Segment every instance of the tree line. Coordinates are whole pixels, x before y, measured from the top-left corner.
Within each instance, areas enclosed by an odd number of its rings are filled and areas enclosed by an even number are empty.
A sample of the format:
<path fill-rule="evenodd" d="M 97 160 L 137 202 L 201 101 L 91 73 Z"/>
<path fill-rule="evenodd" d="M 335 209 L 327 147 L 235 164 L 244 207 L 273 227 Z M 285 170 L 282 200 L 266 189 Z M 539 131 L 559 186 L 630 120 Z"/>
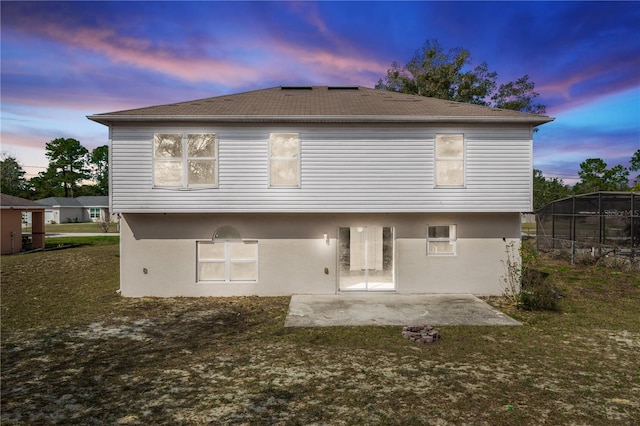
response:
<path fill-rule="evenodd" d="M 3 153 L 0 160 L 0 188 L 2 193 L 35 200 L 50 197 L 72 197 L 98 195 L 108 195 L 109 181 L 108 145 L 98 147 L 89 152 L 78 140 L 71 138 L 57 138 L 46 144 L 45 154 L 49 161 L 47 169 L 30 179 L 25 178 L 25 172 L 15 157 Z"/>
<path fill-rule="evenodd" d="M 640 148 L 632 155 L 629 168 L 619 165 L 609 168 L 605 161 L 599 158 L 589 158 L 580 163 L 579 180 L 573 187 L 564 183 L 562 179 L 545 177 L 540 170 L 534 169 L 533 178 L 533 200 L 534 210 L 541 208 L 553 201 L 575 195 L 603 191 L 640 191 Z M 633 171 L 637 173 L 630 185 L 630 176 Z"/>

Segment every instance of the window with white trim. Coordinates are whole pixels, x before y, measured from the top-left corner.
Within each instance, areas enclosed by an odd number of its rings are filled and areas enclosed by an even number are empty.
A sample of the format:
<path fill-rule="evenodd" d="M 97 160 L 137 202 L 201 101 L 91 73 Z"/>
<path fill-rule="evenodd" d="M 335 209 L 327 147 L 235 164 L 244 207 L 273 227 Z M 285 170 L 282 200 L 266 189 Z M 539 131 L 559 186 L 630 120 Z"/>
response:
<path fill-rule="evenodd" d="M 269 183 L 270 187 L 300 187 L 300 146 L 299 135 L 296 133 L 271 133 L 269 143 Z"/>
<path fill-rule="evenodd" d="M 435 187 L 464 187 L 465 183 L 464 134 L 437 134 L 435 142 Z"/>
<path fill-rule="evenodd" d="M 96 221 L 101 219 L 101 209 L 99 208 L 90 208 L 89 211 L 91 220 L 94 221 Z"/>
<path fill-rule="evenodd" d="M 197 261 L 198 265 L 197 274 L 197 282 L 218 282 L 222 283 L 243 282 L 257 282 L 258 268 L 258 246 L 257 241 L 243 240 L 245 241 L 197 241 Z"/>
<path fill-rule="evenodd" d="M 427 226 L 427 255 L 431 256 L 436 255 L 443 255 L 452 256 L 456 255 L 456 245 L 457 241 L 456 232 L 456 225 L 438 225 L 434 226 Z"/>
<path fill-rule="evenodd" d="M 190 188 L 199 187 L 215 187 L 217 183 L 217 148 L 216 135 L 212 133 L 192 133 L 186 134 L 174 133 L 172 134 L 155 134 L 153 146 L 154 168 L 154 187 Z"/>

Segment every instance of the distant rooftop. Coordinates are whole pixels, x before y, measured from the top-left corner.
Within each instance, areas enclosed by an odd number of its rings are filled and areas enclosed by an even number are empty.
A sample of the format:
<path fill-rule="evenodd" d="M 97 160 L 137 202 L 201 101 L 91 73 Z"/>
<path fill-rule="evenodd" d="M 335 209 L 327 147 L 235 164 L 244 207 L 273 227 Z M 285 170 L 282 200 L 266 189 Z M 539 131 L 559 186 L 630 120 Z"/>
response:
<path fill-rule="evenodd" d="M 91 115 L 89 119 L 107 125 L 113 122 L 132 121 L 163 121 L 168 119 L 178 121 L 257 122 L 403 122 L 460 122 L 465 121 L 488 122 L 517 122 L 538 125 L 552 121 L 550 117 L 414 95 L 410 95 L 356 86 L 283 86 L 190 101 Z"/>
<path fill-rule="evenodd" d="M 38 200 L 38 203 L 52 207 L 105 207 L 109 205 L 109 200 L 108 196 L 81 196 L 76 198 L 66 197 L 50 197 Z"/>
<path fill-rule="evenodd" d="M 44 209 L 46 206 L 37 202 L 19 197 L 5 194 L 0 194 L 0 207 L 3 209 L 18 209 L 22 208 L 29 209 Z"/>

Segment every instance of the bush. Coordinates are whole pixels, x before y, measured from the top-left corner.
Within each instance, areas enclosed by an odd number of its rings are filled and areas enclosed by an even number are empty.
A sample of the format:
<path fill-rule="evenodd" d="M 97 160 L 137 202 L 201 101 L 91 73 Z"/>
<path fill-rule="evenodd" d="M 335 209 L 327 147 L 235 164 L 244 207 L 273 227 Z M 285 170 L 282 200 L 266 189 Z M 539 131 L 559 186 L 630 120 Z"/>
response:
<path fill-rule="evenodd" d="M 519 300 L 518 307 L 525 310 L 534 311 L 558 311 L 558 295 L 554 288 L 549 284 L 547 279 L 550 274 L 534 269 L 528 269 L 523 272 L 521 279 L 521 290 L 519 296 Z"/>
<path fill-rule="evenodd" d="M 530 242 L 524 242 L 517 248 L 514 243 L 509 243 L 506 248 L 506 259 L 504 263 L 506 272 L 502 279 L 505 285 L 504 296 L 509 302 L 518 308 L 528 310 L 547 310 L 554 311 L 558 310 L 557 293 L 547 281 L 548 274 L 537 269 L 539 261 L 539 256 Z"/>

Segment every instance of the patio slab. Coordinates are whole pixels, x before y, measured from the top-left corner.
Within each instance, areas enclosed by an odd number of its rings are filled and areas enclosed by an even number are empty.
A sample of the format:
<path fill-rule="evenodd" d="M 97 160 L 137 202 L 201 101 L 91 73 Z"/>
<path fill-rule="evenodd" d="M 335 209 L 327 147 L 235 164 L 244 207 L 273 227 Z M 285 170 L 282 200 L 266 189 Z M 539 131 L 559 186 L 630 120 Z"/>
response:
<path fill-rule="evenodd" d="M 522 325 L 515 320 L 471 294 L 439 294 L 421 295 L 386 293 L 342 293 L 334 295 L 293 295 L 285 322 L 285 327 L 361 326 L 370 325 L 429 325 L 433 326 L 456 325 Z"/>

